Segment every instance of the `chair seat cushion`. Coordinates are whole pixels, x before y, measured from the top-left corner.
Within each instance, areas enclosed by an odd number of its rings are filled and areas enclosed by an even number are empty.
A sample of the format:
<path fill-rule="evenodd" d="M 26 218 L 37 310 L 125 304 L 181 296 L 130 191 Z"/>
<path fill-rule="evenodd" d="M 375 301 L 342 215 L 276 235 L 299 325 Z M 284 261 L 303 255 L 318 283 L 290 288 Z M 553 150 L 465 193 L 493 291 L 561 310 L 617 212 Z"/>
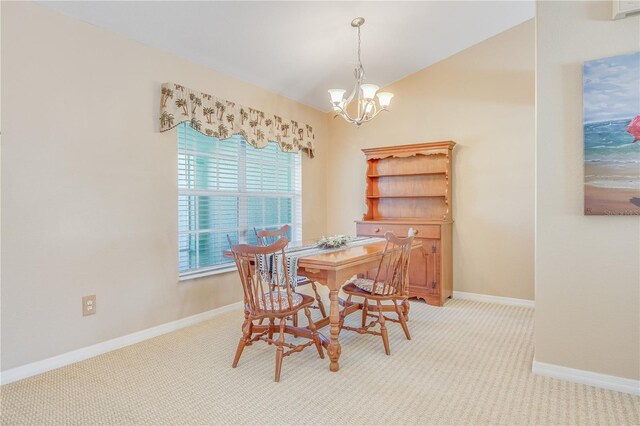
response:
<path fill-rule="evenodd" d="M 262 299 L 259 299 L 260 310 L 261 309 L 269 311 L 285 311 L 294 308 L 298 306 L 302 303 L 303 299 L 301 295 L 292 291 L 291 297 L 294 306 L 289 306 L 288 296 L 286 291 L 272 291 L 265 293 L 265 300 L 264 305 Z M 273 307 L 271 301 L 271 300 L 273 297 Z M 270 297 L 269 293 L 273 296 Z"/>
<path fill-rule="evenodd" d="M 375 292 L 372 291 L 374 284 L 374 280 L 363 278 L 353 277 L 345 283 L 348 284 L 352 284 L 361 290 L 366 292 L 375 294 L 380 295 L 388 295 L 393 294 L 394 290 L 392 287 L 388 287 L 386 293 L 383 293 L 384 289 L 384 283 L 379 282 L 375 283 Z"/>

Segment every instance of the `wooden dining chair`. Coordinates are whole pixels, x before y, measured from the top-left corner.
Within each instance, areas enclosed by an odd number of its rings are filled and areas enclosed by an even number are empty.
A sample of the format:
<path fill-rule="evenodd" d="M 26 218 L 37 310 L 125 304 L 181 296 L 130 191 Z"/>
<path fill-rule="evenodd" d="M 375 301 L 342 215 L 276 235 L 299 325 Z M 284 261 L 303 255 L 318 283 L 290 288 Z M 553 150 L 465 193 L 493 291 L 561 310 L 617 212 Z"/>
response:
<path fill-rule="evenodd" d="M 411 339 L 405 314 L 405 307 L 408 303 L 408 272 L 413 240 L 413 235 L 404 238 L 398 237 L 391 232 L 386 232 L 385 237 L 386 241 L 382 257 L 373 279 L 359 277 L 348 280 L 342 288 L 343 292 L 348 296 L 340 316 L 340 328 L 365 334 L 381 335 L 386 354 L 390 356 L 390 349 L 386 321 L 399 322 L 401 325 L 407 339 Z M 347 314 L 352 306 L 360 306 L 353 312 L 362 311 L 361 327 L 350 327 L 343 324 Z M 385 311 L 396 312 L 397 318 L 391 318 L 384 315 Z M 358 304 L 351 301 L 355 297 L 363 298 L 363 302 Z M 380 325 L 380 332 L 371 329 L 378 324 Z M 374 320 L 367 324 L 367 319 L 372 316 Z M 369 314 L 372 310 L 376 314 Z M 370 305 L 370 301 L 376 303 Z"/>
<path fill-rule="evenodd" d="M 254 231 L 256 235 L 259 246 L 266 246 L 274 243 L 277 239 L 286 235 L 290 228 L 289 224 L 284 226 L 277 230 L 272 231 L 264 230 L 258 231 L 254 226 Z M 316 282 L 303 276 L 298 276 L 297 286 L 301 286 L 310 284 L 314 292 L 317 305 L 311 307 L 315 309 L 319 309 L 323 318 L 327 316 L 324 304 L 323 305 L 322 299 L 318 291 Z M 294 326 L 297 326 L 297 315 L 293 317 L 293 322 Z"/>
<path fill-rule="evenodd" d="M 242 333 L 232 365 L 235 369 L 246 345 L 261 340 L 276 346 L 275 382 L 279 382 L 283 358 L 314 344 L 320 357 L 324 357 L 319 335 L 312 319 L 309 307 L 315 302 L 312 297 L 294 292 L 289 279 L 286 257 L 284 250 L 288 243 L 287 238 L 281 238 L 269 246 L 234 245 L 231 249 L 240 277 L 243 289 L 245 308 L 245 320 L 242 327 Z M 286 325 L 286 317 L 296 314 L 303 309 L 309 324 L 305 329 Z M 309 339 L 305 343 L 294 345 L 285 341 L 285 333 Z M 254 321 L 268 320 L 268 325 L 254 324 Z M 271 271 L 267 272 L 266 265 L 272 265 Z M 274 333 L 278 333 L 278 340 L 273 339 Z M 279 324 L 274 324 L 277 319 Z"/>

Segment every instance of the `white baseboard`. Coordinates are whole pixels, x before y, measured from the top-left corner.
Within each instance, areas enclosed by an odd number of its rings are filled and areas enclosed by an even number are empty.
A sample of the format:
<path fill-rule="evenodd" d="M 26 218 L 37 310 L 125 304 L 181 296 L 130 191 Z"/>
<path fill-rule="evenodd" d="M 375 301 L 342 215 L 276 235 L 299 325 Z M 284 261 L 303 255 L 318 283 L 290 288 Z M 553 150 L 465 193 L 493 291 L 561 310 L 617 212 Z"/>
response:
<path fill-rule="evenodd" d="M 640 380 L 636 380 L 582 370 L 539 362 L 534 359 L 532 365 L 532 369 L 533 373 L 544 376 L 605 389 L 636 395 L 640 395 Z"/>
<path fill-rule="evenodd" d="M 468 300 L 492 303 L 514 306 L 534 308 L 535 304 L 533 300 L 520 299 L 497 296 L 488 295 L 473 293 L 458 291 L 453 291 L 453 298 L 456 299 Z"/>
<path fill-rule="evenodd" d="M 232 304 L 167 323 L 119 337 L 53 357 L 0 372 L 0 384 L 10 383 L 48 371 L 97 356 L 102 354 L 171 332 L 208 320 L 219 315 L 242 307 L 243 301 Z"/>

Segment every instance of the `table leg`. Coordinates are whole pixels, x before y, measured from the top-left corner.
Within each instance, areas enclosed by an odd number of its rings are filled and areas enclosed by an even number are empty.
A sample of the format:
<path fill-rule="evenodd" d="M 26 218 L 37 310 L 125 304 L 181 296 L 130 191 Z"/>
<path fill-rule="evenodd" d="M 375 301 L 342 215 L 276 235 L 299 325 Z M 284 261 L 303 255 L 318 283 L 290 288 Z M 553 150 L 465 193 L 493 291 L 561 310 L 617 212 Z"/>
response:
<path fill-rule="evenodd" d="M 341 348 L 338 337 L 340 332 L 339 323 L 339 313 L 338 290 L 331 289 L 330 292 L 330 343 L 327 349 L 328 355 L 331 361 L 330 366 L 330 371 L 335 372 L 339 371 L 339 365 L 338 361 L 341 353 Z"/>

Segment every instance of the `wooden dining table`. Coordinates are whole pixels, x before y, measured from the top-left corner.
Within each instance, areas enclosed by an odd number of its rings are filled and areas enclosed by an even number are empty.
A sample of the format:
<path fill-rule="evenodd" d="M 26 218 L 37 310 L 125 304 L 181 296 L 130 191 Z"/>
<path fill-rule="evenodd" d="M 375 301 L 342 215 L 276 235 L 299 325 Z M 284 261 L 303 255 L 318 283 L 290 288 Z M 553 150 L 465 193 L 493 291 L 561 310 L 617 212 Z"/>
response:
<path fill-rule="evenodd" d="M 321 336 L 323 345 L 326 349 L 330 360 L 330 371 L 335 372 L 339 371 L 339 360 L 341 353 L 341 346 L 339 341 L 340 327 L 340 306 L 342 302 L 339 298 L 339 290 L 344 283 L 354 275 L 365 273 L 378 267 L 384 251 L 385 241 L 380 241 L 369 244 L 330 250 L 298 258 L 298 276 L 304 276 L 329 288 L 330 308 L 329 316 L 314 323 L 318 329 L 330 325 L 330 337 Z M 296 242 L 291 242 L 288 247 L 293 252 L 297 249 L 310 243 Z M 345 308 L 348 314 L 359 309 L 359 303 L 355 303 Z M 420 248 L 422 243 L 414 241 L 412 250 Z M 231 251 L 225 251 L 225 257 L 232 257 Z M 409 307 L 407 303 L 404 308 L 407 315 Z M 372 306 L 370 310 L 376 310 Z"/>

